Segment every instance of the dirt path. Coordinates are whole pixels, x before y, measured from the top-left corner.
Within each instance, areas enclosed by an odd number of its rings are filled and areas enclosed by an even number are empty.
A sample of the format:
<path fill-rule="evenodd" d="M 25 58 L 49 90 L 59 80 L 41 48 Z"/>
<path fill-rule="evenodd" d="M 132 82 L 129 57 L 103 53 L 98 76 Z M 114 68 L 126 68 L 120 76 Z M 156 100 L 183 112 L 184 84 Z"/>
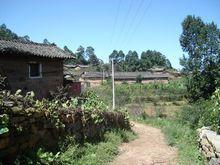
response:
<path fill-rule="evenodd" d="M 177 150 L 174 148 L 167 145 L 165 141 L 164 136 L 161 131 L 162 130 L 153 127 L 138 123 L 133 123 L 134 125 L 133 130 L 138 134 L 138 138 L 137 139 L 133 141 L 128 143 L 124 143 L 120 148 L 120 153 L 118 157 L 112 162 L 112 165 L 173 165 L 177 164 L 176 162 Z"/>

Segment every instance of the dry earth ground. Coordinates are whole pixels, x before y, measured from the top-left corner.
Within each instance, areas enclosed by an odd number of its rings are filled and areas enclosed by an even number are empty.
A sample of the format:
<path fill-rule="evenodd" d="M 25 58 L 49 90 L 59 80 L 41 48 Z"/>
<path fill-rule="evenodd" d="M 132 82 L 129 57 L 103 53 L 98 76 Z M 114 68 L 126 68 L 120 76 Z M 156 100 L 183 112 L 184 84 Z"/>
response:
<path fill-rule="evenodd" d="M 164 135 L 162 134 L 161 130 L 153 127 L 138 123 L 134 122 L 133 125 L 133 130 L 138 134 L 138 138 L 135 140 L 131 142 L 122 144 L 122 145 L 119 150 L 121 150 L 119 154 L 116 158 L 111 164 L 114 165 L 173 165 L 177 164 L 176 160 L 177 156 L 177 149 L 173 147 L 168 146 L 165 141 Z"/>

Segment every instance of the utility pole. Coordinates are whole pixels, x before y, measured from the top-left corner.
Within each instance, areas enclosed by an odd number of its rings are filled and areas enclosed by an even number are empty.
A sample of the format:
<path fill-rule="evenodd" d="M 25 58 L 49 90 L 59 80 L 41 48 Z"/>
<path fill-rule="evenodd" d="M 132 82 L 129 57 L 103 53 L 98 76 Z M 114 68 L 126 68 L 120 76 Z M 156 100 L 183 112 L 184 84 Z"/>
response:
<path fill-rule="evenodd" d="M 115 90 L 114 77 L 114 61 L 112 58 L 112 108 L 114 111 L 115 107 Z"/>
<path fill-rule="evenodd" d="M 104 82 L 104 68 L 102 68 L 102 85 Z"/>

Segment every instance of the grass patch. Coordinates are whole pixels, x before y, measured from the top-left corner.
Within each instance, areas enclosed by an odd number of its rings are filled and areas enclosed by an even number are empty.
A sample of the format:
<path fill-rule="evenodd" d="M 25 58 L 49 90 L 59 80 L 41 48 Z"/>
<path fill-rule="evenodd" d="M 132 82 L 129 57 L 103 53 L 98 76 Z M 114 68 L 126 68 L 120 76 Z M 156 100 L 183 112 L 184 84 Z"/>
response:
<path fill-rule="evenodd" d="M 167 142 L 168 145 L 177 147 L 178 149 L 178 163 L 182 165 L 194 164 L 199 165 L 203 165 L 204 163 L 204 159 L 202 155 L 199 151 L 198 148 L 196 130 L 192 129 L 186 125 L 183 125 L 174 120 L 170 119 L 156 118 L 148 118 L 148 117 L 144 119 L 137 119 L 143 123 L 151 125 L 160 128 L 165 135 Z"/>
<path fill-rule="evenodd" d="M 183 84 L 183 79 L 179 79 L 181 80 L 172 80 L 165 84 L 166 83 L 157 82 L 145 84 L 136 83 L 132 84 L 117 84 L 115 87 L 115 95 L 116 107 L 124 107 L 125 104 L 137 103 L 141 103 L 152 102 L 157 103 L 162 101 L 165 102 L 174 102 L 174 104 L 179 105 L 185 104 L 184 103 L 185 99 L 184 95 L 186 90 L 185 86 Z M 106 84 L 96 87 L 90 88 L 87 90 L 91 90 L 95 92 L 102 100 L 104 102 L 111 107 L 112 101 L 112 87 L 110 84 Z"/>
<path fill-rule="evenodd" d="M 70 164 L 87 165 L 100 165 L 109 163 L 118 153 L 118 146 L 123 142 L 128 142 L 135 139 L 137 137 L 136 136 L 133 132 L 129 131 L 119 130 L 114 130 L 116 131 L 109 132 L 105 134 L 104 139 L 102 142 L 91 144 L 93 143 L 86 143 L 82 146 L 74 145 L 69 146 L 67 150 L 61 154 L 59 158 L 57 163 L 59 164 L 72 165 Z"/>
<path fill-rule="evenodd" d="M 55 151 L 51 152 L 43 148 L 37 148 L 31 152 L 28 152 L 15 160 L 13 164 L 17 165 L 21 165 L 25 164 L 30 165 L 36 164 L 39 165 L 43 164 L 44 165 L 75 165 L 73 164 L 82 165 L 100 165 L 107 164 L 112 161 L 114 157 L 118 154 L 118 147 L 121 143 L 130 141 L 135 139 L 138 136 L 134 132 L 125 130 L 118 129 L 105 133 L 103 140 L 99 142 L 93 143 L 86 142 L 83 144 L 76 143 L 73 137 L 68 137 L 59 144 L 60 148 L 59 152 Z M 1 161 L 0 164 L 1 165 Z"/>
<path fill-rule="evenodd" d="M 162 103 L 160 104 L 155 105 L 152 101 L 151 103 L 135 104 L 129 104 L 125 105 L 125 109 L 126 108 L 128 112 L 131 117 L 136 117 L 141 116 L 142 113 L 144 113 L 150 117 L 160 117 L 160 115 L 166 116 L 168 118 L 173 118 L 175 117 L 177 112 L 179 112 L 182 108 L 184 106 L 181 106 L 173 105 L 172 102 L 167 102 L 169 103 L 164 102 L 160 102 Z"/>

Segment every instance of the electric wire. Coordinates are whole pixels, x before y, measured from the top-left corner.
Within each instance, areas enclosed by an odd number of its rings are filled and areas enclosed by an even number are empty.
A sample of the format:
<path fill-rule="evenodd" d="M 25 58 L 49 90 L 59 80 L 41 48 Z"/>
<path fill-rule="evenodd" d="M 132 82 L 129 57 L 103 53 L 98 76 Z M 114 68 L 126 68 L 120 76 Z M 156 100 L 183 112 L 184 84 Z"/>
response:
<path fill-rule="evenodd" d="M 129 6 L 127 11 L 124 17 L 121 29 L 120 30 L 118 37 L 116 41 L 118 41 L 119 42 L 123 33 L 126 26 L 128 22 L 129 21 L 127 21 L 131 11 L 134 1 L 135 0 L 130 0 Z"/>
<path fill-rule="evenodd" d="M 150 7 L 152 3 L 152 0 L 150 0 L 148 4 L 145 5 L 144 11 L 141 16 L 138 22 L 131 33 L 131 34 L 124 46 L 124 47 L 128 47 L 127 46 L 129 43 L 133 38 L 133 37 L 137 31 L 138 29 L 141 25 L 145 16 L 146 16 L 146 14 Z"/>
<path fill-rule="evenodd" d="M 135 21 L 138 16 L 140 11 L 141 11 L 141 8 L 144 2 L 144 0 L 140 0 L 138 5 L 137 6 L 137 7 L 133 16 L 128 27 L 128 33 L 126 34 L 130 34 L 130 33 L 132 29 L 135 24 Z M 124 40 L 123 40 L 122 44 L 126 42 L 128 40 L 128 36 L 130 35 L 126 35 Z"/>
<path fill-rule="evenodd" d="M 115 17 L 113 25 L 113 29 L 112 34 L 110 38 L 110 43 L 109 45 L 111 48 L 113 40 L 115 35 L 113 34 L 115 34 L 116 26 L 118 21 L 119 13 L 121 6 L 121 1 L 123 0 L 119 0 L 118 3 L 118 7 L 117 8 Z"/>

